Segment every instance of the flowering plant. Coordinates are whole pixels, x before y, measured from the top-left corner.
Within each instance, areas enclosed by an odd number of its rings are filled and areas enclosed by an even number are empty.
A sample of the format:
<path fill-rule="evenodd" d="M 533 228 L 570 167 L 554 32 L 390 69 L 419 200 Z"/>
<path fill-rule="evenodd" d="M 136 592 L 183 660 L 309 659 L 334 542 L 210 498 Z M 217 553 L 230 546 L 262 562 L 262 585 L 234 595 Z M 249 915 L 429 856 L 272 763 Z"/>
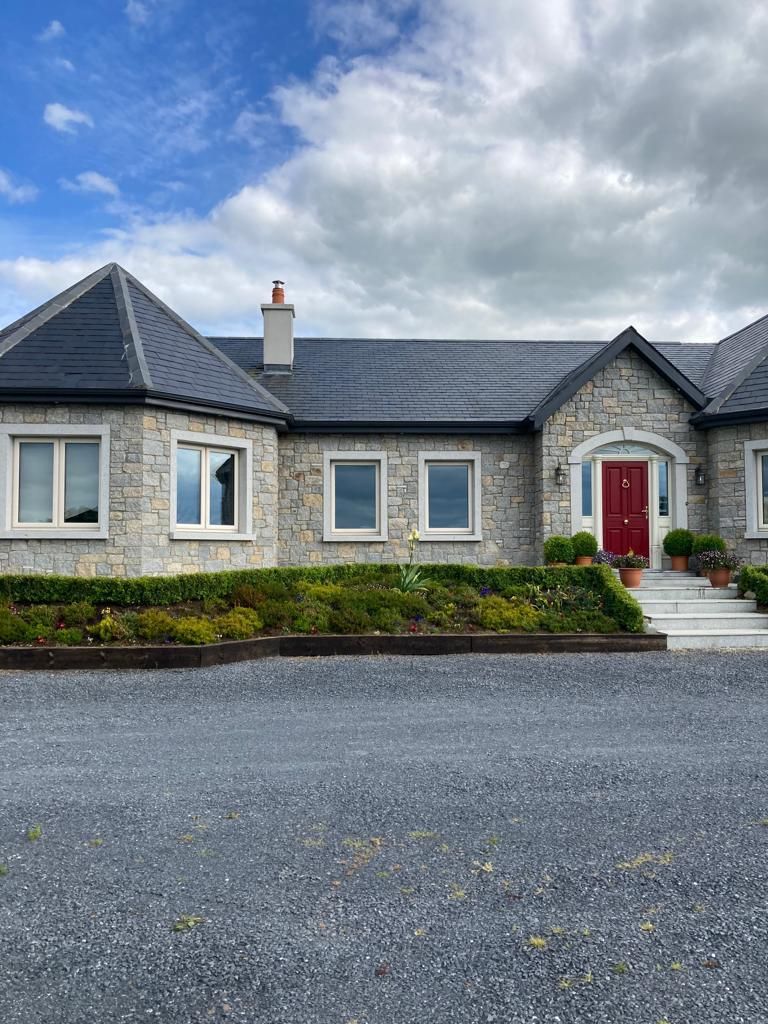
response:
<path fill-rule="evenodd" d="M 612 566 L 618 556 L 612 552 L 601 549 L 596 554 L 593 561 L 597 564 L 604 564 Z"/>
<path fill-rule="evenodd" d="M 743 564 L 743 560 L 726 551 L 714 550 L 708 550 L 697 553 L 697 557 L 700 568 L 707 572 L 719 569 L 726 569 L 732 571 L 736 570 Z"/>
<path fill-rule="evenodd" d="M 394 588 L 403 593 L 411 593 L 427 590 L 432 581 L 430 578 L 424 576 L 421 568 L 413 564 L 417 544 L 419 540 L 419 531 L 413 528 L 407 538 L 409 557 L 407 565 L 401 566 L 399 580 Z"/>
<path fill-rule="evenodd" d="M 649 566 L 649 560 L 645 556 L 637 555 L 631 550 L 626 555 L 616 556 L 612 563 L 613 568 L 640 569 L 647 569 Z"/>

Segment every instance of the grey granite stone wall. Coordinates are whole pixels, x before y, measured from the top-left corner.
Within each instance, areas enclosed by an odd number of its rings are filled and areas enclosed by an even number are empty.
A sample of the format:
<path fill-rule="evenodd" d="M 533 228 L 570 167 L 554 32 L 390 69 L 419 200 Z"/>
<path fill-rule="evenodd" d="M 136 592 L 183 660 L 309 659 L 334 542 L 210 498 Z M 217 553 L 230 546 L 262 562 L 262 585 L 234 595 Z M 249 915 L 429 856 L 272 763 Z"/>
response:
<path fill-rule="evenodd" d="M 277 437 L 273 427 L 215 416 L 197 415 L 149 407 L 0 405 L 0 420 L 6 424 L 89 424 L 110 426 L 110 491 L 109 532 L 108 539 L 0 538 L 0 572 L 48 572 L 75 575 L 122 575 L 167 574 L 275 564 L 277 523 Z M 253 540 L 228 540 L 224 534 L 205 540 L 171 539 L 170 507 L 171 465 L 171 430 L 215 434 L 225 445 L 227 438 L 251 439 L 253 455 Z"/>
<path fill-rule="evenodd" d="M 378 562 L 403 561 L 407 556 L 407 534 L 418 525 L 418 452 L 423 451 L 479 451 L 481 455 L 482 499 L 482 541 L 421 542 L 417 556 L 420 561 L 530 564 L 533 560 L 533 437 L 526 435 L 475 436 L 389 434 L 361 435 L 295 433 L 279 437 L 279 564 L 298 564 L 328 562 Z M 387 500 L 389 539 L 385 542 L 327 542 L 323 540 L 323 452 L 330 451 L 386 451 L 389 482 Z"/>
<path fill-rule="evenodd" d="M 745 538 L 747 528 L 745 480 L 746 470 L 744 441 L 764 441 L 768 451 L 768 423 L 758 423 L 716 428 L 708 431 L 709 447 L 708 475 L 709 481 L 709 528 L 722 536 L 741 558 L 748 562 L 764 565 L 768 562 L 768 539 Z"/>

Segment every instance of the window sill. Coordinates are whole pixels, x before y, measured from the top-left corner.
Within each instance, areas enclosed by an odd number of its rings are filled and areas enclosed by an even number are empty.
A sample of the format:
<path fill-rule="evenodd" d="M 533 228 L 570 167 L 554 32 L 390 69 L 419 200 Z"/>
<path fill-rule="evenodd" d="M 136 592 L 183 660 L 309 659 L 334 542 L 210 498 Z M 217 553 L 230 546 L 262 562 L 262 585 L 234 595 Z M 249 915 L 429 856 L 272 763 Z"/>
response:
<path fill-rule="evenodd" d="M 482 535 L 474 533 L 473 534 L 459 533 L 434 533 L 422 532 L 419 537 L 419 542 L 478 542 L 482 541 Z"/>
<path fill-rule="evenodd" d="M 0 530 L 0 539 L 25 539 L 48 540 L 101 540 L 108 539 L 108 532 L 107 528 L 92 530 L 71 530 L 63 528 L 57 528 L 42 530 L 19 528 Z"/>
<path fill-rule="evenodd" d="M 744 534 L 744 539 L 751 540 L 757 539 L 758 540 L 764 540 L 768 541 L 768 529 L 757 531 L 749 531 Z"/>
<path fill-rule="evenodd" d="M 373 534 L 343 533 L 339 532 L 324 534 L 323 543 L 365 543 L 386 542 L 389 536 L 385 533 Z"/>
<path fill-rule="evenodd" d="M 194 530 L 177 530 L 170 531 L 169 536 L 171 540 L 192 541 L 220 541 L 224 543 L 231 541 L 254 541 L 253 534 L 237 532 Z"/>

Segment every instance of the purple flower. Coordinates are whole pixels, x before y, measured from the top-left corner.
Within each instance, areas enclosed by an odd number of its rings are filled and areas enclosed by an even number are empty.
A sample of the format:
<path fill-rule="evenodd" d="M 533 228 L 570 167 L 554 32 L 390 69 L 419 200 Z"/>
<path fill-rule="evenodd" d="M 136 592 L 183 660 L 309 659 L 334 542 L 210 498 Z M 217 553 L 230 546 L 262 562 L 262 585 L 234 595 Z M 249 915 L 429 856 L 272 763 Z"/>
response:
<path fill-rule="evenodd" d="M 492 589 L 486 585 L 481 587 L 479 593 L 481 597 L 486 597 L 492 594 Z"/>

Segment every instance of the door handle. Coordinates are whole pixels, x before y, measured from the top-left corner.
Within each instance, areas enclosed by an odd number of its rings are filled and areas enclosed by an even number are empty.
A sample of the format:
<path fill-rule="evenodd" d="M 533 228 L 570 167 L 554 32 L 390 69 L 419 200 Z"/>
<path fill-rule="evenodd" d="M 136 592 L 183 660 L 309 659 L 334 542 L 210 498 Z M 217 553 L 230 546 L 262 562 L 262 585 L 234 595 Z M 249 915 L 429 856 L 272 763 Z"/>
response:
<path fill-rule="evenodd" d="M 629 520 L 627 519 L 624 520 L 624 525 L 628 525 L 629 524 Z"/>

